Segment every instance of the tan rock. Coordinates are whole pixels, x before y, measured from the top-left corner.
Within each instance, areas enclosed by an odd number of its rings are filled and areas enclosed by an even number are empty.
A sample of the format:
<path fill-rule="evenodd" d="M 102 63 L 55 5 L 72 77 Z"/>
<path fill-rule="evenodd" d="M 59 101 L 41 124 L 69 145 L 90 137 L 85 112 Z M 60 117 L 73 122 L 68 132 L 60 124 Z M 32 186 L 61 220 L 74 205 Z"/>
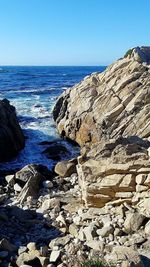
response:
<path fill-rule="evenodd" d="M 112 234 L 114 232 L 114 228 L 110 225 L 109 226 L 105 226 L 101 229 L 99 229 L 97 230 L 97 234 L 102 237 L 106 237 L 110 235 L 108 234 Z"/>
<path fill-rule="evenodd" d="M 77 160 L 75 159 L 68 161 L 62 161 L 57 163 L 55 167 L 55 172 L 62 177 L 66 177 L 71 175 L 72 174 L 76 172 L 76 168 Z"/>
<path fill-rule="evenodd" d="M 86 245 L 94 250 L 103 252 L 104 247 L 104 243 L 103 242 L 99 240 L 100 241 L 96 240 L 89 240 L 91 241 L 87 241 L 86 244 Z"/>
<path fill-rule="evenodd" d="M 87 77 L 81 82 L 72 88 L 65 91 L 58 100 L 54 108 L 53 115 L 58 127 L 60 133 L 76 141 L 81 145 L 88 143 L 94 143 L 101 140 L 103 138 L 116 138 L 121 134 L 124 136 L 130 135 L 135 136 L 146 137 L 149 133 L 148 126 L 149 118 L 146 109 L 149 108 L 149 88 L 145 86 L 150 80 L 146 65 L 144 68 L 142 60 L 137 61 L 136 59 L 139 55 L 140 51 L 144 50 L 149 58 L 149 52 L 146 48 L 140 47 L 142 48 L 135 48 L 130 58 L 123 58 L 112 64 L 102 73 L 97 73 Z"/>
<path fill-rule="evenodd" d="M 146 217 L 137 212 L 131 213 L 133 212 L 131 212 L 127 214 L 124 224 L 125 231 L 128 233 L 136 232 L 138 229 L 139 231 L 139 229 L 143 222 L 145 218 Z"/>
<path fill-rule="evenodd" d="M 145 198 L 138 202 L 137 207 L 140 213 L 144 215 L 146 217 L 150 218 L 150 197 L 146 198 Z"/>
<path fill-rule="evenodd" d="M 133 248 L 122 246 L 117 246 L 113 248 L 112 253 L 107 254 L 106 258 L 107 260 L 116 264 L 118 263 L 118 265 L 116 266 L 125 267 L 144 267 L 144 266 L 139 255 L 137 251 L 132 249 Z"/>
<path fill-rule="evenodd" d="M 53 239 L 52 240 L 49 244 L 49 247 L 53 249 L 55 246 L 62 246 L 63 247 L 70 242 L 71 238 L 71 235 L 67 235 L 63 237 L 60 237 Z"/>
<path fill-rule="evenodd" d="M 53 198 L 49 199 L 44 200 L 44 203 L 43 201 L 41 208 L 39 210 L 43 211 L 41 212 L 46 212 L 48 210 L 56 207 L 60 207 L 60 202 L 58 198 Z"/>
<path fill-rule="evenodd" d="M 98 236 L 96 232 L 96 228 L 94 224 L 92 222 L 91 224 L 83 229 L 84 234 L 87 241 L 93 240 L 94 238 L 94 237 Z"/>
<path fill-rule="evenodd" d="M 78 231 L 79 231 L 78 227 L 74 224 L 70 224 L 69 227 L 69 232 L 72 236 L 77 237 L 78 235 Z"/>

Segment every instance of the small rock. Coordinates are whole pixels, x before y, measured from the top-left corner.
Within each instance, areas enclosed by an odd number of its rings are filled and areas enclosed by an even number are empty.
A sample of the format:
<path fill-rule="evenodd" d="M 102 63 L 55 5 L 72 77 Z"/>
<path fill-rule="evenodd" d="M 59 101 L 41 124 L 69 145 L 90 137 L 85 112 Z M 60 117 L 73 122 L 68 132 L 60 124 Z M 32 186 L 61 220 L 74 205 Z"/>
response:
<path fill-rule="evenodd" d="M 77 237 L 78 237 L 78 228 L 74 223 L 70 225 L 69 228 L 69 232 L 72 236 Z"/>
<path fill-rule="evenodd" d="M 15 181 L 15 176 L 13 175 L 8 175 L 4 177 L 6 178 L 5 179 L 9 185 L 9 186 L 13 186 Z"/>
<path fill-rule="evenodd" d="M 63 247 L 70 242 L 71 238 L 70 235 L 67 235 L 63 237 L 59 237 L 54 239 L 49 243 L 49 247 L 52 249 L 56 246 L 62 246 Z"/>
<path fill-rule="evenodd" d="M 87 242 L 88 241 L 95 239 L 93 238 L 97 236 L 96 232 L 96 228 L 97 229 L 95 225 L 91 223 L 91 224 L 83 229 Z"/>
<path fill-rule="evenodd" d="M 21 192 L 22 188 L 18 183 L 15 183 L 14 186 L 14 190 L 18 192 Z"/>
<path fill-rule="evenodd" d="M 122 234 L 122 230 L 118 228 L 115 228 L 114 231 L 114 236 L 121 236 Z"/>
<path fill-rule="evenodd" d="M 40 211 L 44 212 L 48 210 L 56 207 L 60 208 L 60 202 L 57 198 L 53 198 L 51 199 L 46 199 L 42 204 L 41 208 L 38 210 L 42 210 Z"/>
<path fill-rule="evenodd" d="M 100 241 L 94 240 L 90 240 L 92 241 L 88 241 L 87 240 L 86 245 L 94 250 L 101 251 L 102 252 L 104 248 L 104 242 L 103 242 L 99 240 Z"/>
<path fill-rule="evenodd" d="M 114 232 L 114 228 L 110 225 L 111 226 L 105 226 L 101 229 L 99 229 L 97 230 L 97 234 L 102 237 L 106 237 L 110 235 L 108 234 L 112 234 Z"/>
<path fill-rule="evenodd" d="M 142 216 L 144 215 L 137 213 L 139 212 L 133 212 L 135 213 L 130 212 L 132 213 L 128 213 L 125 220 L 124 225 L 125 231 L 128 233 L 136 232 L 141 226 L 145 218 L 145 216 Z"/>
<path fill-rule="evenodd" d="M 78 235 L 78 239 L 82 241 L 84 241 L 86 239 L 85 236 L 83 229 L 84 228 L 80 228 Z"/>
<path fill-rule="evenodd" d="M 60 250 L 53 250 L 50 255 L 50 262 L 56 262 L 60 256 Z"/>
<path fill-rule="evenodd" d="M 66 226 L 65 218 L 61 215 L 63 214 L 59 214 L 59 215 L 56 219 L 56 221 L 61 223 L 61 226 Z"/>

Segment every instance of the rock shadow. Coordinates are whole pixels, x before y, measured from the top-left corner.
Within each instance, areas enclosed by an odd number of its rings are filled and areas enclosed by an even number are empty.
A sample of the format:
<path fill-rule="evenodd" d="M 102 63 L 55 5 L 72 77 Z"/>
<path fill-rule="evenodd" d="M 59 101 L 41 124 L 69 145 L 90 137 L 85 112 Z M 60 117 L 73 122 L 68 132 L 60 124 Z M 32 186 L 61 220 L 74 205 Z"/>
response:
<path fill-rule="evenodd" d="M 0 256 L 3 251 L 8 252 L 7 258 L 1 258 L 0 265 L 2 267 L 17 267 L 16 262 L 16 257 L 18 254 L 18 248 L 20 247 L 24 248 L 26 253 L 29 250 L 25 248 L 27 244 L 31 242 L 35 242 L 38 251 L 42 247 L 48 246 L 49 242 L 53 239 L 57 237 L 62 236 L 62 233 L 52 225 L 52 221 L 43 217 L 44 214 L 38 213 L 34 210 L 27 209 L 25 210 L 16 206 L 4 206 L 6 207 L 1 206 L 0 209 Z M 41 267 L 42 266 L 37 256 L 36 258 L 31 259 L 31 266 Z M 11 245 L 4 244 L 8 242 L 2 242 L 2 240 L 7 240 Z M 30 260 L 26 263 L 30 266 Z"/>

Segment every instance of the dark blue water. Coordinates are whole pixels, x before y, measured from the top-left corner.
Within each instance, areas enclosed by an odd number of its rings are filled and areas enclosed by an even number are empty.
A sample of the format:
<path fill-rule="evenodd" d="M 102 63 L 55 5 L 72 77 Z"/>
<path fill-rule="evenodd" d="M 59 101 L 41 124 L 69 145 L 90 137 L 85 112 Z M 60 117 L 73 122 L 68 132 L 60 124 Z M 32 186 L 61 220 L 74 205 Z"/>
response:
<path fill-rule="evenodd" d="M 86 76 L 94 72 L 102 72 L 106 67 L 0 67 L 0 99 L 7 98 L 11 104 L 15 106 L 20 123 L 24 131 L 24 133 L 27 137 L 25 149 L 21 151 L 18 157 L 9 162 L 0 165 L 0 169 L 13 169 L 20 168 L 29 163 L 40 163 L 49 167 L 54 163 L 48 159 L 41 152 L 45 149 L 39 143 L 42 141 L 52 141 L 59 137 L 56 130 L 52 117 L 52 110 L 57 98 L 62 92 L 80 81 Z M 65 143 L 65 145 L 70 146 L 70 145 Z M 74 154 L 75 150 L 71 153 Z M 69 148 L 71 152 L 71 147 L 69 147 Z"/>

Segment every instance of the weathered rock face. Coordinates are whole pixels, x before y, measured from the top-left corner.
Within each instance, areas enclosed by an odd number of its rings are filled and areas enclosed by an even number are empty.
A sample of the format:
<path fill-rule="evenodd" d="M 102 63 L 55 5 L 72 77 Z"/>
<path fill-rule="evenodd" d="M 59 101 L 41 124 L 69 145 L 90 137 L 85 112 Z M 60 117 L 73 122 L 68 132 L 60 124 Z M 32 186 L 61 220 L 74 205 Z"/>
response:
<path fill-rule="evenodd" d="M 10 102 L 6 99 L 0 101 L 0 161 L 3 161 L 8 159 L 16 155 L 20 149 L 21 150 L 24 146 L 24 144 L 25 142 L 23 133 L 19 125 L 16 115 L 15 108 L 8 103 Z"/>
<path fill-rule="evenodd" d="M 76 141 L 82 148 L 81 155 L 78 159 L 78 163 L 77 170 L 79 178 L 79 183 L 82 190 L 82 196 L 87 206 L 103 207 L 107 202 L 114 200 L 117 204 L 126 201 L 136 203 L 144 197 L 149 197 L 149 189 L 150 185 L 149 181 L 150 165 L 149 157 L 150 135 L 150 64 L 150 47 L 142 47 L 130 50 L 124 57 L 108 67 L 103 73 L 97 73 L 85 78 L 82 82 L 63 93 L 58 100 L 53 111 L 54 120 L 55 120 L 60 134 Z"/>
<path fill-rule="evenodd" d="M 85 78 L 83 81 L 63 93 L 58 100 L 55 106 L 53 113 L 54 120 L 55 120 L 60 134 L 76 141 L 82 146 L 88 143 L 95 143 L 103 139 L 108 140 L 111 138 L 116 138 L 121 135 L 123 136 L 136 135 L 143 138 L 148 138 L 150 135 L 150 119 L 149 115 L 150 105 L 150 71 L 149 67 L 150 49 L 149 47 L 144 47 L 140 48 L 136 48 L 127 56 L 111 65 L 102 73 L 97 73 Z"/>
<path fill-rule="evenodd" d="M 147 149 L 149 145 L 149 141 L 144 141 L 136 137 L 128 138 L 119 137 L 121 138 L 104 143 L 105 144 L 99 143 L 95 144 L 87 154 L 78 158 L 78 167 L 77 167 L 79 178 L 79 183 L 82 189 L 82 195 L 85 202 L 88 206 L 102 207 L 106 203 L 111 200 L 123 199 L 129 202 L 136 198 L 136 196 L 140 197 L 140 194 L 149 189 L 150 185 L 146 181 L 148 181 L 148 177 L 150 170 L 150 164 L 149 157 Z M 138 179 L 145 177 L 145 179 L 138 184 Z"/>

